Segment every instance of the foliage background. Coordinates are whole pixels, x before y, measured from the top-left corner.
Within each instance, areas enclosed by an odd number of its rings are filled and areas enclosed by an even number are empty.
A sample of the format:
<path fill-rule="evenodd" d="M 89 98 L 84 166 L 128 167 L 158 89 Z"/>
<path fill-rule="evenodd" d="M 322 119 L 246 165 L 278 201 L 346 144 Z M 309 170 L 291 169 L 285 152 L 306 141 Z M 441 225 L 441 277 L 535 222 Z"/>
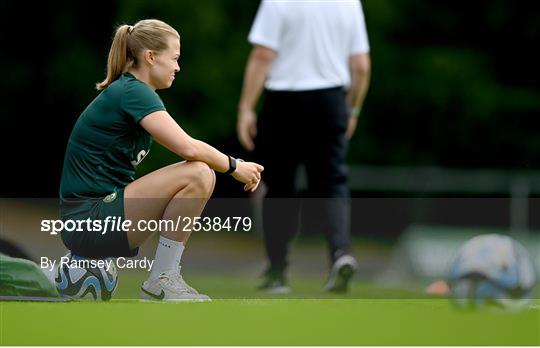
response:
<path fill-rule="evenodd" d="M 538 138 L 540 107 L 539 35 L 540 6 L 537 2 L 485 1 L 430 2 L 417 0 L 363 0 L 372 53 L 373 67 L 372 81 L 356 136 L 351 143 L 350 163 L 361 164 L 410 166 L 425 165 L 466 168 L 499 168 L 521 170 L 540 169 L 540 142 Z M 173 87 L 160 93 L 169 111 L 190 134 L 224 150 L 248 158 L 237 144 L 235 132 L 236 107 L 240 91 L 244 67 L 250 48 L 247 38 L 259 1 L 206 0 L 196 1 L 161 0 L 157 1 L 109 1 L 36 3 L 30 6 L 23 2 L 2 2 L 0 6 L 4 43 L 1 115 L 3 162 L 2 196 L 56 197 L 67 138 L 78 115 L 97 94 L 92 86 L 103 77 L 111 36 L 116 25 L 153 17 L 163 19 L 178 29 L 182 37 L 181 72 Z M 140 174 L 178 160 L 176 156 L 156 145 L 141 167 Z"/>

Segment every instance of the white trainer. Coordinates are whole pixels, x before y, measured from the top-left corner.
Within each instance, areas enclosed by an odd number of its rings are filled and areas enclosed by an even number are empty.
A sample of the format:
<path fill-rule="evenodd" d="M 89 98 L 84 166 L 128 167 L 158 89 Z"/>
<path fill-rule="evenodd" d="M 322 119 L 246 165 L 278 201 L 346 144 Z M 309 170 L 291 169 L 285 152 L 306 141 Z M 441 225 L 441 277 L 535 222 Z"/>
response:
<path fill-rule="evenodd" d="M 208 301 L 212 300 L 206 295 L 199 293 L 185 282 L 180 274 L 180 269 L 176 270 L 171 270 L 161 273 L 157 279 L 150 281 L 146 281 L 142 284 L 140 297 L 144 300 L 165 301 L 193 301 L 197 302 Z"/>
<path fill-rule="evenodd" d="M 330 292 L 343 293 L 348 291 L 349 285 L 352 278 L 354 274 L 358 268 L 358 264 L 356 260 L 350 255 L 347 254 L 340 257 L 336 260 L 332 266 L 327 282 L 323 289 L 325 291 Z"/>

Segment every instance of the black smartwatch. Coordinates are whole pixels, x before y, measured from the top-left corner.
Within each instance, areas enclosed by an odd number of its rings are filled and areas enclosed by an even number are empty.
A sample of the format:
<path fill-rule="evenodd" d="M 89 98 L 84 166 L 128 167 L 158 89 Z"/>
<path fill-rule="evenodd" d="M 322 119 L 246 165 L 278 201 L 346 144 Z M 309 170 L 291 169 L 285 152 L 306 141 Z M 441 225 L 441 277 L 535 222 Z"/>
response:
<path fill-rule="evenodd" d="M 229 155 L 228 154 L 229 162 L 229 169 L 223 174 L 229 175 L 233 173 L 236 169 L 236 164 L 237 160 L 233 157 Z"/>

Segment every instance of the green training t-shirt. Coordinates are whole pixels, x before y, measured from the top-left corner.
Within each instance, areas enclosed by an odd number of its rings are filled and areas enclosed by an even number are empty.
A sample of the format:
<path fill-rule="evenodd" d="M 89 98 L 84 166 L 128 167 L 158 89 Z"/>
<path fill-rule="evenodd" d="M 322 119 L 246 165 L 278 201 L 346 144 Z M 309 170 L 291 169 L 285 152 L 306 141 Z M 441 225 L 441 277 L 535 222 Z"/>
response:
<path fill-rule="evenodd" d="M 124 73 L 95 98 L 79 117 L 70 136 L 67 147 L 60 186 L 60 198 L 71 198 L 102 197 L 125 187 L 134 180 L 135 168 L 149 152 L 152 141 L 152 137 L 138 123 L 146 116 L 153 112 L 165 109 L 164 105 L 157 93 L 144 83 L 138 80 L 131 73 Z"/>

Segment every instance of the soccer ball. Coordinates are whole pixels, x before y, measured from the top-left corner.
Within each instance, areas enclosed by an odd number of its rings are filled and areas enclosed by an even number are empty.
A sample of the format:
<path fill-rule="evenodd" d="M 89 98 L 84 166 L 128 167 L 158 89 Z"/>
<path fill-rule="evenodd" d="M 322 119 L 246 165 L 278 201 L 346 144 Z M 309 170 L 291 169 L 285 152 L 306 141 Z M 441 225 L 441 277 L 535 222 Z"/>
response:
<path fill-rule="evenodd" d="M 118 281 L 118 277 L 115 262 L 111 259 L 96 260 L 83 258 L 75 255 L 68 254 L 62 257 L 56 271 L 55 280 L 56 288 L 61 295 L 67 296 L 73 299 L 87 299 L 97 301 L 107 301 L 111 299 L 117 287 Z"/>
<path fill-rule="evenodd" d="M 452 300 L 458 307 L 465 308 L 483 307 L 493 305 L 508 309 L 521 309 L 526 307 L 532 297 L 536 279 L 533 264 L 525 248 L 518 242 L 507 236 L 495 234 L 488 234 L 475 237 L 466 242 L 459 250 L 449 268 L 448 279 Z"/>

